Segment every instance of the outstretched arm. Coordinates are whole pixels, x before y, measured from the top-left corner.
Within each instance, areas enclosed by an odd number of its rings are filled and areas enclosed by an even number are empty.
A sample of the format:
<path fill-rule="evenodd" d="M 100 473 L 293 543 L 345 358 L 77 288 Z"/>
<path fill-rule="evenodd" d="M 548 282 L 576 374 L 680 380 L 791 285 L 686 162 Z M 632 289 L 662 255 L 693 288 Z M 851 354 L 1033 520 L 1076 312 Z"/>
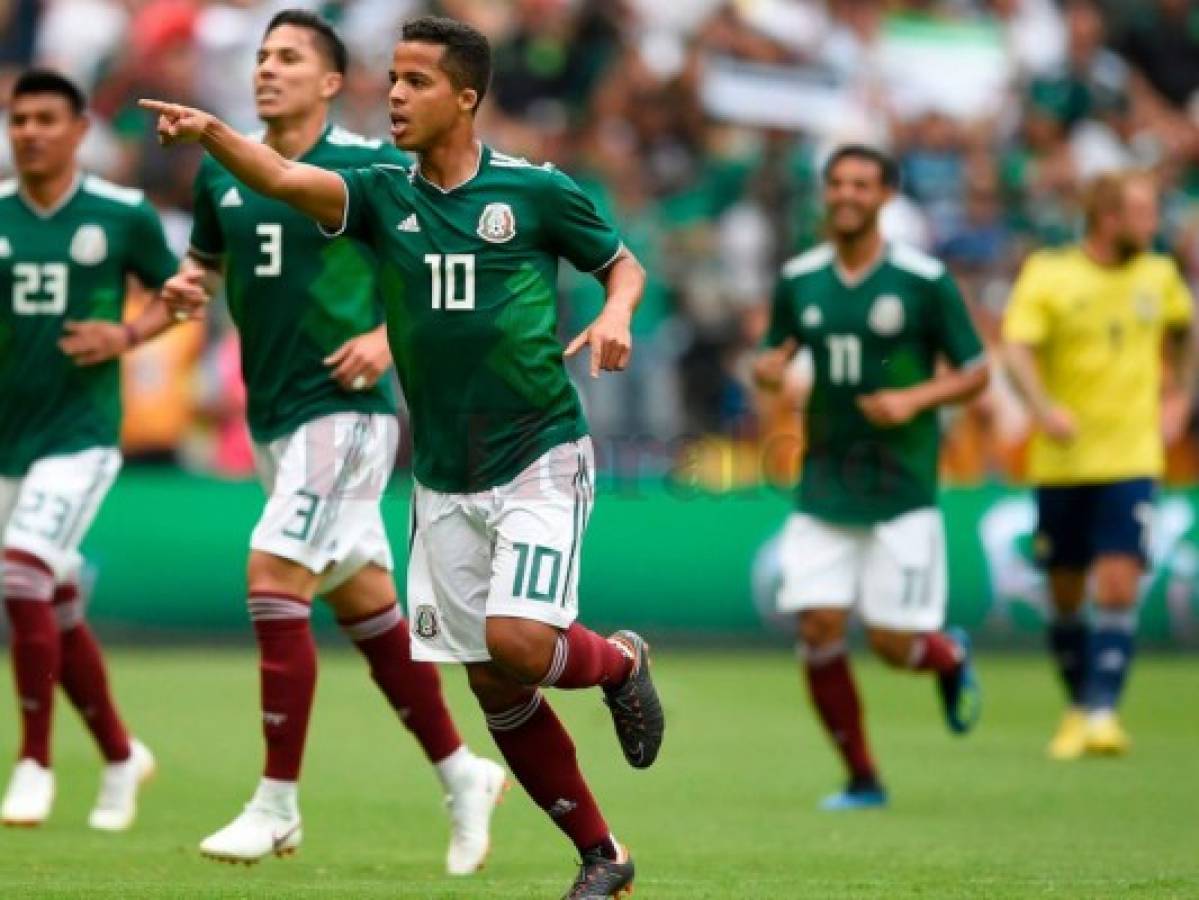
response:
<path fill-rule="evenodd" d="M 198 143 L 226 169 L 254 191 L 286 203 L 332 230 L 342 225 L 346 203 L 346 190 L 341 178 L 328 170 L 288 160 L 263 143 L 246 138 L 215 116 L 194 108 L 143 98 L 138 105 L 158 114 L 157 130 L 159 141 L 165 146 L 184 143 Z"/>

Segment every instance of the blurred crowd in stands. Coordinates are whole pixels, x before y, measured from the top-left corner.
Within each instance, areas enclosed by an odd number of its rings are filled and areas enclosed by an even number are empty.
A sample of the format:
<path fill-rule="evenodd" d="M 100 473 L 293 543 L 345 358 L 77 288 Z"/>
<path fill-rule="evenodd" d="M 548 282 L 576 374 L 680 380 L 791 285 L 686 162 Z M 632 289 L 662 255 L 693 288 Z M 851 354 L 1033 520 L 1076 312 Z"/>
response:
<path fill-rule="evenodd" d="M 1017 265 L 1032 247 L 1071 240 L 1078 232 L 1080 186 L 1097 171 L 1134 166 L 1158 172 L 1163 190 L 1161 249 L 1174 253 L 1190 279 L 1199 279 L 1199 4 L 1184 0 L 376 0 L 333 0 L 312 6 L 338 25 L 354 57 L 335 115 L 344 126 L 368 135 L 386 135 L 386 63 L 402 20 L 430 10 L 469 21 L 491 36 L 497 54 L 493 93 L 482 120 L 488 139 L 509 153 L 553 161 L 576 177 L 615 219 L 651 274 L 627 377 L 581 381 L 601 453 L 611 469 L 666 467 L 686 453 L 704 481 L 721 487 L 753 482 L 763 434 L 794 428 L 791 416 L 762 407 L 749 388 L 746 362 L 764 326 L 767 299 L 780 262 L 820 240 L 819 163 L 833 144 L 854 139 L 888 146 L 902 163 L 903 193 L 886 211 L 885 231 L 945 258 L 957 273 L 984 334 L 992 341 Z M 85 152 L 88 169 L 145 188 L 163 213 L 180 251 L 187 243 L 191 181 L 198 155 L 164 154 L 134 100 L 146 93 L 204 106 L 249 131 L 256 126 L 250 86 L 254 52 L 268 18 L 292 0 L 0 0 L 0 85 L 30 61 L 56 66 L 79 81 L 90 94 L 95 121 Z M 205 327 L 178 329 L 167 341 L 141 348 L 127 363 L 128 441 L 132 454 L 236 473 L 249 465 L 237 424 L 242 410 L 234 335 L 218 312 Z M 986 397 L 948 420 L 946 470 L 959 482 L 1019 477 L 1027 421 L 1000 377 Z M 595 314 L 603 295 L 593 282 L 565 273 L 562 328 L 571 333 Z M 1192 481 L 1199 473 L 1199 454 L 1192 435 L 1170 455 L 1174 477 Z M 0 149 L 0 172 L 8 168 L 6 142 Z"/>

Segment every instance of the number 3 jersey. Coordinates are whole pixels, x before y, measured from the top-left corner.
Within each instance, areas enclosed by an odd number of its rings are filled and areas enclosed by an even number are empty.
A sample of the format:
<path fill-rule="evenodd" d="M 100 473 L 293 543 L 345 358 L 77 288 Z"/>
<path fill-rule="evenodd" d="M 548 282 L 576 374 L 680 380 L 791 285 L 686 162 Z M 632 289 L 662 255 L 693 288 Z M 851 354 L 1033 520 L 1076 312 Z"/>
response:
<path fill-rule="evenodd" d="M 121 321 L 129 274 L 156 290 L 175 272 L 177 261 L 168 247 L 158 216 L 140 191 L 116 186 L 91 175 L 81 176 L 54 209 L 40 210 L 25 199 L 15 180 L 0 181 L 0 476 L 22 477 L 36 460 L 99 446 L 117 446 L 120 426 L 120 361 L 79 367 L 58 347 L 66 322 L 92 320 Z"/>
<path fill-rule="evenodd" d="M 617 258 L 621 238 L 570 178 L 550 166 L 536 166 L 482 147 L 476 175 L 448 192 L 427 181 L 416 168 L 383 165 L 339 171 L 348 188 L 344 231 L 370 241 L 376 252 L 392 350 L 413 422 L 415 478 L 426 487 L 445 493 L 469 493 L 505 484 L 551 447 L 581 438 L 588 432 L 577 394 L 566 373 L 557 327 L 556 287 L 559 259 L 564 257 L 583 273 L 600 270 Z"/>
<path fill-rule="evenodd" d="M 323 360 L 349 340 L 376 328 L 383 320 L 375 276 L 375 259 L 369 246 L 355 239 L 328 239 L 312 220 L 282 203 L 256 194 L 206 155 L 194 186 L 194 222 L 189 253 L 209 264 L 224 265 L 227 305 L 240 334 L 242 371 L 248 395 L 247 418 L 254 440 L 264 444 L 291 433 L 308 421 L 337 412 L 395 413 L 395 402 L 387 379 L 367 391 L 345 391 L 332 377 Z M 406 158 L 390 146 L 331 125 L 299 161 L 324 168 L 407 162 Z"/>
<path fill-rule="evenodd" d="M 936 503 L 939 432 L 936 410 L 927 410 L 903 426 L 882 429 L 870 423 L 859 408 L 857 398 L 880 390 L 908 388 L 932 378 L 940 355 L 958 368 L 983 363 L 983 349 L 958 290 L 943 264 L 909 247 L 888 246 L 876 266 L 853 282 L 840 271 L 832 245 L 822 245 L 785 265 L 775 292 L 766 346 L 777 347 L 790 337 L 809 349 L 814 363 L 814 383 L 806 411 L 806 451 L 798 499 L 800 509 L 826 521 L 853 525 L 878 523 Z"/>

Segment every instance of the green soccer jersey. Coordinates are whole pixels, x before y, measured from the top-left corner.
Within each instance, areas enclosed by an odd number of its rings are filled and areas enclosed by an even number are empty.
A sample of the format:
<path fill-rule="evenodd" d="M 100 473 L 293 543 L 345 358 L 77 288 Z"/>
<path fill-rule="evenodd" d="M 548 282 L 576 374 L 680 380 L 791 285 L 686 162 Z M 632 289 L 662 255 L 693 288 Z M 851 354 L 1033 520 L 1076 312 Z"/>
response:
<path fill-rule="evenodd" d="M 15 180 L 0 181 L 0 475 L 20 478 L 37 459 L 99 446 L 117 446 L 120 426 L 120 363 L 116 360 L 85 368 L 77 365 L 58 348 L 67 321 L 121 321 L 127 276 L 133 274 L 148 288 L 158 289 L 174 272 L 178 263 L 168 247 L 158 216 L 139 191 L 114 185 L 88 174 L 81 177 L 54 209 L 40 210 L 22 195 Z"/>
<path fill-rule="evenodd" d="M 832 246 L 823 245 L 792 260 L 784 267 L 774 297 L 766 346 L 777 347 L 790 337 L 809 349 L 814 362 L 815 380 L 806 413 L 806 453 L 797 504 L 802 511 L 834 523 L 857 525 L 876 523 L 936 503 L 939 433 L 936 410 L 927 410 L 906 424 L 895 428 L 880 428 L 869 423 L 856 404 L 859 397 L 879 390 L 907 388 L 932 378 L 939 355 L 961 368 L 983 362 L 983 349 L 956 285 L 942 263 L 908 247 L 890 246 L 874 269 L 852 283 L 840 272 Z"/>
<path fill-rule="evenodd" d="M 374 256 L 369 246 L 355 239 L 326 237 L 313 221 L 280 202 L 257 195 L 207 156 L 194 185 L 194 220 L 190 252 L 205 262 L 225 265 L 225 297 L 240 333 L 242 370 L 248 397 L 247 419 L 255 441 L 266 442 L 291 433 L 310 420 L 335 412 L 395 413 L 395 399 L 387 378 L 367 391 L 345 391 L 333 378 L 323 360 L 348 340 L 375 328 L 384 320 L 376 286 Z M 300 161 L 325 168 L 368 166 L 378 162 L 400 164 L 408 160 L 393 147 L 332 125 Z"/>
<path fill-rule="evenodd" d="M 423 485 L 442 492 L 473 492 L 506 483 L 550 447 L 585 436 L 587 428 L 575 389 L 566 374 L 557 328 L 556 283 L 560 256 L 585 273 L 600 270 L 613 261 L 622 248 L 618 234 L 571 179 L 551 166 L 536 166 L 483 147 L 477 173 L 465 183 L 447 192 L 425 180 L 417 168 L 383 165 L 341 171 L 347 190 L 345 230 L 372 242 L 378 259 L 390 341 L 413 424 L 415 478 Z"/>

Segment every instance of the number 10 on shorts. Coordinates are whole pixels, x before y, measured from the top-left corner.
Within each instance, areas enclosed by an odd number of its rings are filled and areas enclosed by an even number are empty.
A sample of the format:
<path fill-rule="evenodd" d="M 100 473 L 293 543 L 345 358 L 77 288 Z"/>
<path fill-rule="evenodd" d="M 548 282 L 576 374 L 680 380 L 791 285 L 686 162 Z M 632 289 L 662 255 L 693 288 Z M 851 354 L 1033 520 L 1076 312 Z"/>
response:
<path fill-rule="evenodd" d="M 514 542 L 513 547 L 517 554 L 517 565 L 512 590 L 513 598 L 526 598 L 533 601 L 554 602 L 557 595 L 561 569 L 562 555 L 560 551 L 543 546 Z"/>

